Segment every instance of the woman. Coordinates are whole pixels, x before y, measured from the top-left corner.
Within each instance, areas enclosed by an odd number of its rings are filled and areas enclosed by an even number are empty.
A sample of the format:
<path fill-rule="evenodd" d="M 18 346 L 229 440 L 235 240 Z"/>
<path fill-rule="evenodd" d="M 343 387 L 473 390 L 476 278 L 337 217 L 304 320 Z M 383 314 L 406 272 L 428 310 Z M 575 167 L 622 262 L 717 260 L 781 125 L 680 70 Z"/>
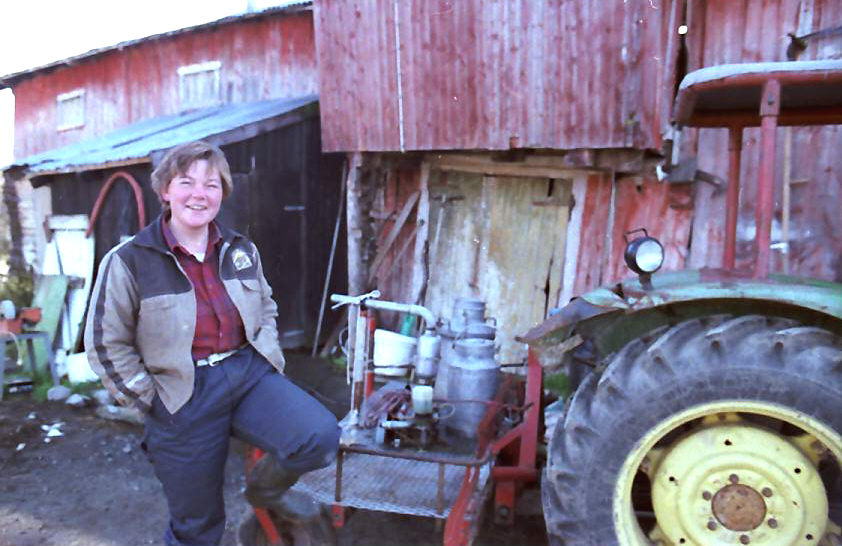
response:
<path fill-rule="evenodd" d="M 278 506 L 280 497 L 305 472 L 329 465 L 335 457 L 340 433 L 334 415 L 283 376 L 284 358 L 279 344 L 276 322 L 277 310 L 254 243 L 214 222 L 222 202 L 233 190 L 229 166 L 220 148 L 201 141 L 181 145 L 169 151 L 152 174 L 152 186 L 162 202 L 163 212 L 155 222 L 109 252 L 102 260 L 88 311 L 85 342 L 90 365 L 119 403 L 134 405 L 147 413 L 143 443 L 168 501 L 171 521 L 164 537 L 166 544 L 183 546 L 219 544 L 225 525 L 222 486 L 230 434 L 273 455 L 260 460 L 251 474 L 245 496 L 256 506 Z"/>

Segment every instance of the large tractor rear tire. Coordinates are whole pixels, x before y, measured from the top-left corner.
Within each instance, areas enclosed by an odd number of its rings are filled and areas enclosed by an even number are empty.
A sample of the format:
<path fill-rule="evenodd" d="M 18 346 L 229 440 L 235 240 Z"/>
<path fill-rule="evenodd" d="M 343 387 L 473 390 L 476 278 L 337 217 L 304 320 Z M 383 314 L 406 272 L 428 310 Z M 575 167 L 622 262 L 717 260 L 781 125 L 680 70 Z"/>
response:
<path fill-rule="evenodd" d="M 570 546 L 691 546 L 695 545 L 834 546 L 842 544 L 839 534 L 840 468 L 842 453 L 842 337 L 827 330 L 802 326 L 790 321 L 759 316 L 719 317 L 686 321 L 629 344 L 611 358 L 602 374 L 592 373 L 579 387 L 553 434 L 542 486 L 543 503 L 550 544 Z"/>

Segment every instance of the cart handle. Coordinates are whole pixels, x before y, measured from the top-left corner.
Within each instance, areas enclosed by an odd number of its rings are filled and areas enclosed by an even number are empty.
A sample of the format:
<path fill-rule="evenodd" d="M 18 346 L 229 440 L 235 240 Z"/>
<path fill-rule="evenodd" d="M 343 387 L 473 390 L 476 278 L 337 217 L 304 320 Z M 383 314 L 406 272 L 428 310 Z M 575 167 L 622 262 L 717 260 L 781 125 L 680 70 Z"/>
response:
<path fill-rule="evenodd" d="M 377 289 L 373 291 L 359 296 L 348 296 L 336 294 L 331 294 L 331 300 L 337 304 L 332 307 L 334 309 L 342 305 L 361 305 L 364 301 L 368 300 L 365 304 L 368 308 L 407 313 L 419 316 L 425 321 L 427 330 L 434 330 L 436 326 L 436 319 L 433 312 L 423 306 L 386 301 L 375 299 L 381 295 Z"/>
<path fill-rule="evenodd" d="M 374 299 L 379 298 L 381 294 L 379 290 L 373 290 L 371 292 L 357 296 L 351 296 L 339 294 L 331 294 L 330 299 L 336 304 L 331 307 L 331 309 L 336 309 L 344 305 L 359 305 L 367 299 Z"/>

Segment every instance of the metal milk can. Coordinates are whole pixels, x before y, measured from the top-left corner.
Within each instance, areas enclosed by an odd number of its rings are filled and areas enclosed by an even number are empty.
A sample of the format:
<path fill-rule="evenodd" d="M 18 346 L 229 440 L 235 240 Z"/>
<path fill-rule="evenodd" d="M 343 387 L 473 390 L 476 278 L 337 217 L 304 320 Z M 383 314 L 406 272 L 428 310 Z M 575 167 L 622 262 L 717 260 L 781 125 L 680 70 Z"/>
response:
<path fill-rule="evenodd" d="M 477 428 L 496 394 L 500 383 L 500 368 L 494 358 L 494 342 L 488 339 L 471 338 L 455 341 L 455 357 L 450 363 L 448 382 L 448 398 L 454 406 L 453 414 L 445 420 L 446 428 L 468 438 L 477 438 Z"/>
<path fill-rule="evenodd" d="M 441 340 L 440 357 L 435 382 L 435 397 L 439 399 L 448 398 L 448 379 L 451 362 L 455 354 L 455 344 L 458 340 L 478 337 L 493 340 L 496 334 L 496 328 L 491 325 L 485 324 L 486 303 L 477 298 L 461 297 L 455 301 L 452 319 L 439 329 Z"/>

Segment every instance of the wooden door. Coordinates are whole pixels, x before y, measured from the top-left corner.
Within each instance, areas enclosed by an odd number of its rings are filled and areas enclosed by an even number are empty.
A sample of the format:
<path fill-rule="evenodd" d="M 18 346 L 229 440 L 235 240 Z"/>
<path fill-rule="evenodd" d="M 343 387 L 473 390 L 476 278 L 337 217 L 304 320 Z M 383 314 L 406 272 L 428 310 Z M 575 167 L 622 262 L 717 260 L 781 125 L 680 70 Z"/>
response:
<path fill-rule="evenodd" d="M 545 318 L 550 308 L 557 306 L 562 286 L 564 256 L 569 209 L 570 181 L 527 177 L 496 177 L 451 172 L 430 181 L 430 219 L 429 280 L 425 304 L 439 316 L 450 317 L 455 299 L 461 296 L 481 297 L 487 303 L 487 315 L 496 319 L 498 328 L 497 343 L 498 358 L 501 363 L 519 362 L 526 356 L 525 346 L 514 339 Z"/>

